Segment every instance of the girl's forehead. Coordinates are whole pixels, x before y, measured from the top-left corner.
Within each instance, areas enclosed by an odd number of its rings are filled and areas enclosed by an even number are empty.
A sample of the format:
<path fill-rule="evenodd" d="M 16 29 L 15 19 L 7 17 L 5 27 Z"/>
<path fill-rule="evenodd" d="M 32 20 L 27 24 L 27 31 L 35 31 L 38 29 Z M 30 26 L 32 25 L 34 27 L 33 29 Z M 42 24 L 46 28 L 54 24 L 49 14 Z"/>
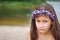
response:
<path fill-rule="evenodd" d="M 38 15 L 34 18 L 37 19 L 43 20 L 41 19 L 46 20 L 51 20 L 49 16 L 47 15 Z"/>
<path fill-rule="evenodd" d="M 42 18 L 40 17 L 45 18 L 49 18 L 49 16 L 45 14 L 41 14 L 43 15 L 36 15 L 35 18 Z"/>

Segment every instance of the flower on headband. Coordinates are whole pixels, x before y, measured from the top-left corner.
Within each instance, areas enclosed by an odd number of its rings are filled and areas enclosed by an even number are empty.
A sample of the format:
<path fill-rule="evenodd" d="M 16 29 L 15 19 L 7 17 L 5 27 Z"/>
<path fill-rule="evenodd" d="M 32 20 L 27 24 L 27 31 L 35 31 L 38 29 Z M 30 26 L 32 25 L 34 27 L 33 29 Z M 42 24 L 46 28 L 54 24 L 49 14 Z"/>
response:
<path fill-rule="evenodd" d="M 34 12 L 33 10 L 32 17 L 33 19 L 34 17 L 34 15 L 39 14 L 43 14 L 44 12 L 48 15 L 54 20 L 54 15 L 47 10 L 35 10 Z"/>

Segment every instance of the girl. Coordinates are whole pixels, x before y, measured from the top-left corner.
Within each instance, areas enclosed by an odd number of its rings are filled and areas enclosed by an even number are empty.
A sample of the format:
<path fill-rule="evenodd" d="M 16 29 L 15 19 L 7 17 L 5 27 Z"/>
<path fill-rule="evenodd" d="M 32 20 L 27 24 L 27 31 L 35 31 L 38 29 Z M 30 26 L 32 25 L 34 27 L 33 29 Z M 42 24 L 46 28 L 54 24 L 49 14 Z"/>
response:
<path fill-rule="evenodd" d="M 37 9 L 33 11 L 32 16 L 31 25 L 30 32 L 28 36 L 28 40 L 60 40 L 60 28 L 58 20 L 54 9 L 50 4 L 44 3 L 40 5 L 36 8 Z"/>

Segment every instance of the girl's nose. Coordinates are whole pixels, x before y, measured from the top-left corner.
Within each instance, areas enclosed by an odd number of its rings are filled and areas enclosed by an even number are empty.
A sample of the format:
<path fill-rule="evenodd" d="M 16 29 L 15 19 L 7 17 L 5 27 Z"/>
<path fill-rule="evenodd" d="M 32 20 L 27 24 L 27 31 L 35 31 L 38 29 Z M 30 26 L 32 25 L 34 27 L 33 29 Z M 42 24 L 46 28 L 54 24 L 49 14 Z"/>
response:
<path fill-rule="evenodd" d="M 43 23 L 40 23 L 40 27 L 43 27 Z"/>

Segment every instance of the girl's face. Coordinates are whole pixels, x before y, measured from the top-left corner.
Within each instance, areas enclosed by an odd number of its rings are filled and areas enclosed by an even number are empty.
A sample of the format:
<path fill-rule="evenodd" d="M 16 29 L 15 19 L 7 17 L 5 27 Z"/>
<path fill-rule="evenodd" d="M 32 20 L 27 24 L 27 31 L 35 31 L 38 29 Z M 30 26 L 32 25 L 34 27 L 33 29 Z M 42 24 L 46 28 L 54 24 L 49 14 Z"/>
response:
<path fill-rule="evenodd" d="M 50 16 L 42 15 L 40 16 L 35 18 L 35 21 L 38 32 L 43 33 L 47 33 L 50 29 L 52 22 L 50 18 L 48 17 Z"/>

